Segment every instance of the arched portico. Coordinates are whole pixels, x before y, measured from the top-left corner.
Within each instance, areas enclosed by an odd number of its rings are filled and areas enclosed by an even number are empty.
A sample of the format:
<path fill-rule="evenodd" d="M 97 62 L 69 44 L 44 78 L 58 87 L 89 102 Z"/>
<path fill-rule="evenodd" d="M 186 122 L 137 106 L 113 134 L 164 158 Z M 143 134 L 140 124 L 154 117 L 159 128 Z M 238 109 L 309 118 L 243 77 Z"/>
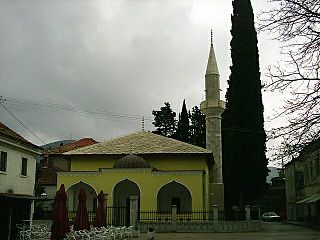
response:
<path fill-rule="evenodd" d="M 140 190 L 137 184 L 130 180 L 126 179 L 119 182 L 114 186 L 113 191 L 113 206 L 129 206 L 130 196 L 130 195 L 134 195 L 138 196 L 139 199 L 140 197 Z"/>
<path fill-rule="evenodd" d="M 78 196 L 81 188 L 83 188 L 84 189 L 87 196 L 87 207 L 88 211 L 95 211 L 97 203 L 97 194 L 94 188 L 88 184 L 82 181 L 79 182 L 69 187 L 67 190 L 68 201 L 68 205 L 69 211 L 76 211 L 78 206 Z"/>
<path fill-rule="evenodd" d="M 177 206 L 177 210 L 178 212 L 185 211 L 191 211 L 192 209 L 192 197 L 190 192 L 187 187 L 182 184 L 175 181 L 173 181 L 169 183 L 162 186 L 158 192 L 157 197 L 157 205 L 158 211 L 171 211 L 172 205 L 176 205 Z"/>
<path fill-rule="evenodd" d="M 129 225 L 130 217 L 130 195 L 135 195 L 138 199 L 138 209 L 140 208 L 139 204 L 140 194 L 140 190 L 137 184 L 130 180 L 126 179 L 119 182 L 114 186 L 113 191 L 113 225 Z"/>

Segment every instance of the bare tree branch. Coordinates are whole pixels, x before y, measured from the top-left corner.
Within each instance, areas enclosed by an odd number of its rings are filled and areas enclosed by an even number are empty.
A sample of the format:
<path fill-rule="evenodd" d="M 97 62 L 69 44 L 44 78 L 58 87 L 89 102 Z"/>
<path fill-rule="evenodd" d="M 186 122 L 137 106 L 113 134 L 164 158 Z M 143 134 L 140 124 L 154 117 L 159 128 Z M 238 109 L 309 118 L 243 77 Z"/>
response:
<path fill-rule="evenodd" d="M 270 66 L 267 76 L 267 80 L 264 84 L 265 91 L 279 91 L 283 93 L 290 93 L 291 97 L 286 100 L 282 109 L 274 114 L 274 118 L 286 117 L 288 124 L 283 126 L 272 129 L 269 133 L 269 139 L 282 139 L 281 145 L 272 150 L 275 150 L 274 159 L 285 158 L 289 159 L 293 156 L 296 156 L 307 143 L 320 137 L 320 81 L 319 77 L 320 61 L 320 0 L 269 0 L 271 9 L 260 14 L 259 19 L 259 31 L 266 31 L 273 34 L 275 40 L 283 42 L 282 53 L 285 59 L 279 64 L 274 66 Z"/>

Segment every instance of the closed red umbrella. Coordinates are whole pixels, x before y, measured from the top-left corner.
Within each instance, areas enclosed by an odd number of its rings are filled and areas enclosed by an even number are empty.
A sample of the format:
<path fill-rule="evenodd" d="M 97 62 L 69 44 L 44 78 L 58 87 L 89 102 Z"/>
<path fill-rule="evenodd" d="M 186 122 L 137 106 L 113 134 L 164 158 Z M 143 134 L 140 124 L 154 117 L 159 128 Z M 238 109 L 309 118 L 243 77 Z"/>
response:
<path fill-rule="evenodd" d="M 60 196 L 60 192 L 58 190 L 55 195 L 55 198 L 52 211 L 52 217 L 51 234 L 51 238 L 49 239 L 54 240 L 59 239 L 59 225 L 58 212 L 59 206 L 58 206 L 60 199 L 59 201 Z"/>
<path fill-rule="evenodd" d="M 105 197 L 104 196 L 103 191 L 101 191 L 98 196 L 98 208 L 96 210 L 96 214 L 94 222 L 94 226 L 97 227 L 98 227 L 106 226 L 106 212 L 104 206 Z"/>
<path fill-rule="evenodd" d="M 60 200 L 61 198 L 60 205 L 59 214 L 61 217 L 61 226 L 60 230 L 61 232 L 61 236 L 65 237 L 66 235 L 66 233 L 70 232 L 70 229 L 68 215 L 68 211 L 66 206 L 67 196 L 65 190 L 64 184 L 63 183 L 60 187 L 59 191 L 60 193 Z"/>
<path fill-rule="evenodd" d="M 77 230 L 81 230 L 85 229 L 89 230 L 90 229 L 89 220 L 86 204 L 86 201 L 87 197 L 85 192 L 83 188 L 81 188 L 79 193 L 78 198 L 79 201 L 77 210 L 76 217 L 74 225 L 74 229 Z"/>
<path fill-rule="evenodd" d="M 70 231 L 68 219 L 68 212 L 66 206 L 66 201 L 67 197 L 64 186 L 62 183 L 59 190 L 56 193 L 55 200 L 53 208 L 52 217 L 53 222 L 51 228 L 51 239 L 53 240 L 62 239 L 66 237 L 66 233 Z"/>

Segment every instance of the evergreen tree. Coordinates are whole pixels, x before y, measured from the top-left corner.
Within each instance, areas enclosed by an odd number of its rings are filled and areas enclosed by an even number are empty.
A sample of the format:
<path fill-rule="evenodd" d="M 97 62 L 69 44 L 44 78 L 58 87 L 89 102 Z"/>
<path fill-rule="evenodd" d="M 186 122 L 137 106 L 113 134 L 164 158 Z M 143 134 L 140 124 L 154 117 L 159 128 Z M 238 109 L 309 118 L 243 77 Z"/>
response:
<path fill-rule="evenodd" d="M 229 86 L 226 96 L 226 109 L 222 116 L 223 166 L 223 170 L 225 190 L 225 201 L 226 211 L 234 205 L 242 207 L 246 204 L 250 204 L 255 199 L 263 195 L 266 187 L 267 161 L 265 153 L 266 149 L 266 135 L 264 130 L 263 107 L 261 89 L 261 84 L 259 66 L 259 59 L 257 43 L 257 36 L 254 24 L 254 18 L 252 6 L 250 0 L 233 0 L 233 14 L 231 17 L 232 25 L 231 55 L 232 59 L 231 74 L 228 82 Z"/>
<path fill-rule="evenodd" d="M 205 116 L 200 110 L 197 106 L 193 107 L 192 110 L 191 115 L 189 112 L 189 114 L 191 122 L 190 133 L 190 142 L 191 144 L 205 148 L 206 146 L 206 125 Z"/>
<path fill-rule="evenodd" d="M 183 101 L 182 110 L 180 114 L 179 115 L 179 119 L 176 134 L 174 138 L 181 141 L 189 143 L 190 141 L 190 129 L 188 112 L 186 106 L 185 100 Z"/>
<path fill-rule="evenodd" d="M 154 133 L 169 137 L 173 137 L 175 133 L 176 129 L 176 124 L 177 120 L 175 119 L 176 115 L 176 113 L 172 110 L 170 105 L 169 102 L 164 102 L 165 106 L 161 107 L 159 111 L 152 110 L 152 114 L 154 115 L 154 120 L 153 124 L 156 128 L 156 130 L 152 132 Z"/>

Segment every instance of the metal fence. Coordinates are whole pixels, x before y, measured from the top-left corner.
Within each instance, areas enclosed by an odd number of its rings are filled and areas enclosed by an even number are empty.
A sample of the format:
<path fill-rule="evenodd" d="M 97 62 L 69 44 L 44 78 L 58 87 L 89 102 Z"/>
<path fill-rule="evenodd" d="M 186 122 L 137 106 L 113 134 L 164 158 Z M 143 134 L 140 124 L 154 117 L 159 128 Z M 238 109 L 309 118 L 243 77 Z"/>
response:
<path fill-rule="evenodd" d="M 172 221 L 172 212 L 168 212 L 162 211 L 164 212 L 156 211 L 140 211 L 139 217 L 138 221 L 139 220 L 143 222 L 144 221 L 159 221 L 159 222 L 163 221 L 168 222 L 168 221 Z"/>
<path fill-rule="evenodd" d="M 241 221 L 245 220 L 245 211 L 218 211 L 218 219 L 214 216 L 214 211 L 203 210 L 185 211 L 178 211 L 174 217 L 171 211 L 161 211 L 151 210 L 149 211 L 139 211 L 138 217 L 138 221 L 143 222 L 170 222 L 174 220 L 180 222 L 199 222 L 216 220 L 235 221 Z M 128 226 L 130 221 L 130 215 L 129 208 L 124 206 L 106 206 L 106 221 L 107 225 L 120 226 Z M 41 220 L 52 220 L 52 211 L 43 211 L 37 213 L 34 219 Z M 69 211 L 68 214 L 69 220 L 72 224 L 75 220 L 76 216 L 76 211 Z M 93 224 L 95 217 L 95 212 L 88 211 L 89 222 Z M 258 214 L 257 210 L 252 210 L 251 215 L 252 219 L 258 219 Z"/>
<path fill-rule="evenodd" d="M 107 225 L 120 226 L 128 226 L 130 218 L 129 212 L 129 208 L 121 206 L 120 207 L 116 206 L 107 206 L 106 209 L 106 217 Z M 52 211 L 46 211 L 42 209 L 38 209 L 38 210 L 34 212 L 34 214 L 33 218 L 36 220 L 52 220 Z M 71 224 L 75 221 L 76 217 L 76 211 L 69 211 L 68 213 L 68 217 L 69 221 Z M 89 222 L 93 224 L 95 217 L 96 213 L 93 211 L 88 211 Z"/>
<path fill-rule="evenodd" d="M 76 211 L 69 211 L 68 214 L 69 222 L 71 222 L 71 223 L 75 221 L 76 217 Z M 92 223 L 94 222 L 95 216 L 96 215 L 95 212 L 88 211 L 88 214 L 89 222 Z"/>
<path fill-rule="evenodd" d="M 115 206 L 117 207 L 111 206 L 107 206 L 106 209 L 106 223 L 107 225 L 120 226 L 128 226 L 130 218 L 128 208 L 126 207 L 121 207 Z M 76 217 L 76 211 L 69 211 L 68 215 L 69 217 L 69 221 L 73 223 Z M 89 222 L 92 223 L 94 222 L 95 217 L 96 213 L 94 212 L 88 211 Z"/>
<path fill-rule="evenodd" d="M 237 221 L 244 220 L 245 218 L 245 212 L 243 211 L 229 211 L 231 212 L 218 211 L 218 219 L 214 216 L 214 212 L 213 211 L 201 210 L 196 210 L 194 211 L 189 211 L 177 212 L 176 217 L 176 221 L 184 222 L 185 221 L 193 221 L 191 222 L 198 221 L 203 221 L 222 220 Z M 152 211 L 140 211 L 139 218 L 140 222 L 147 222 L 151 221 L 164 222 L 172 221 L 173 219 L 172 212 Z"/>
<path fill-rule="evenodd" d="M 130 216 L 129 208 L 125 206 L 108 206 L 107 208 L 106 206 L 107 224 L 107 225 L 120 226 L 129 226 Z"/>

